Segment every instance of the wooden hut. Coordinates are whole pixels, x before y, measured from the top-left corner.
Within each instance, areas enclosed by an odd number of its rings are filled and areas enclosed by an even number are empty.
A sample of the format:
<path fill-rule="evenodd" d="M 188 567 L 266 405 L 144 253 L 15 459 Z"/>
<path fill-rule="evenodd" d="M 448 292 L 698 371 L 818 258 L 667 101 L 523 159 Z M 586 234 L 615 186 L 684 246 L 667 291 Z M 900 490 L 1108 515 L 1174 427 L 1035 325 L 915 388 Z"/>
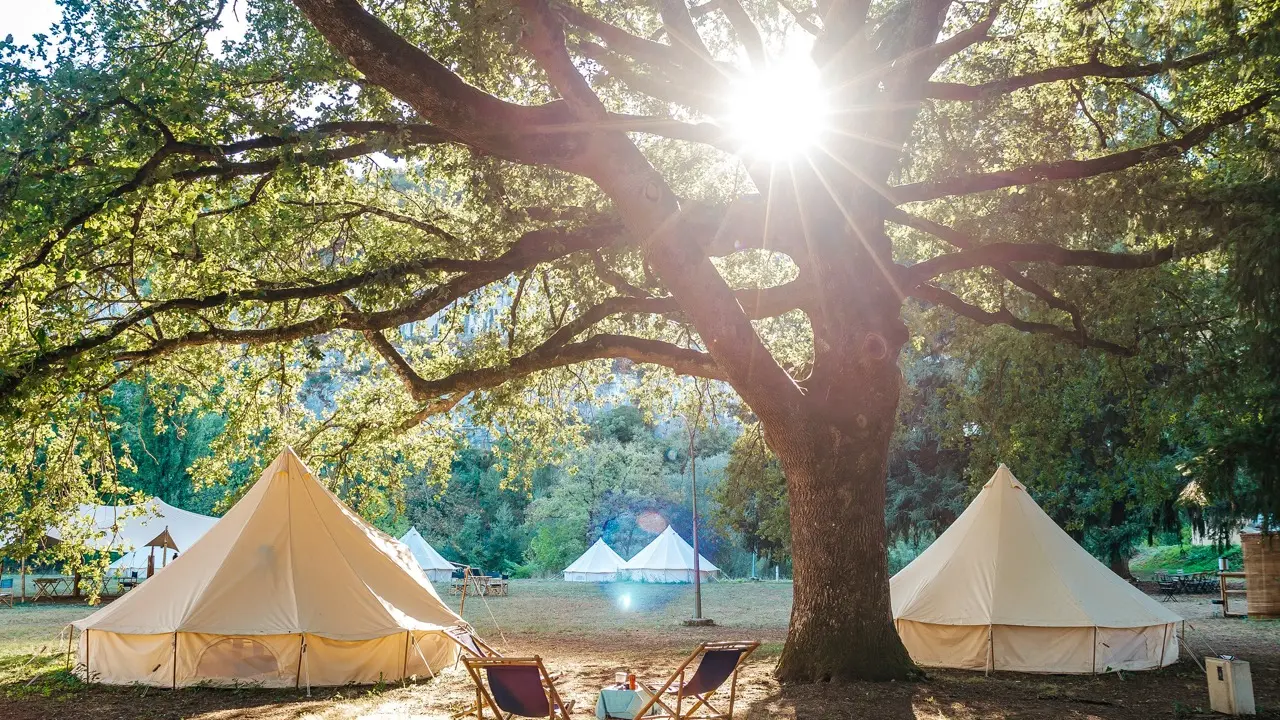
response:
<path fill-rule="evenodd" d="M 1241 542 L 1247 591 L 1247 613 L 1250 618 L 1258 619 L 1269 618 L 1280 618 L 1280 532 L 1265 533 L 1254 531 L 1246 531 L 1241 533 Z"/>

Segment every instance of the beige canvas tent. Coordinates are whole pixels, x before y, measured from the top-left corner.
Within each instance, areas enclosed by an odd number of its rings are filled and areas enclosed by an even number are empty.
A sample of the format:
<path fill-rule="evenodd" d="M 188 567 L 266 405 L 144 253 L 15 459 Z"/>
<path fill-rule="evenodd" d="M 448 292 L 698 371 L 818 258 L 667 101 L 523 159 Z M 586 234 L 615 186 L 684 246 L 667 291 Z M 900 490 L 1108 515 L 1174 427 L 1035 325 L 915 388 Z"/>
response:
<path fill-rule="evenodd" d="M 693 548 L 669 526 L 622 567 L 631 580 L 643 582 L 674 583 L 692 583 L 694 579 Z M 713 580 L 718 576 L 719 569 L 704 557 L 699 555 L 699 574 L 702 582 Z"/>
<path fill-rule="evenodd" d="M 576 560 L 564 570 L 564 580 L 571 582 L 611 582 L 617 579 L 617 574 L 626 561 L 613 550 L 601 537 Z"/>
<path fill-rule="evenodd" d="M 1046 515 L 1003 463 L 966 510 L 929 548 L 890 580 L 892 607 L 897 629 L 913 659 L 920 665 L 985 670 L 1064 673 L 1094 673 L 1158 668 L 1178 660 L 1178 640 L 1174 629 L 1182 618 L 1122 579 L 1085 551 Z"/>
<path fill-rule="evenodd" d="M 290 449 L 279 455 L 245 496 L 192 547 L 141 586 L 74 625 L 80 630 L 78 663 L 89 680 L 113 684 L 139 684 L 179 687 L 199 683 L 287 687 L 377 682 L 430 674 L 455 661 L 458 646 L 442 631 L 463 622 L 438 597 L 405 546 L 368 525 L 324 488 Z"/>
<path fill-rule="evenodd" d="M 431 582 L 449 582 L 456 567 L 438 553 L 423 537 L 414 526 L 400 538 L 400 542 L 407 546 L 420 567 Z"/>

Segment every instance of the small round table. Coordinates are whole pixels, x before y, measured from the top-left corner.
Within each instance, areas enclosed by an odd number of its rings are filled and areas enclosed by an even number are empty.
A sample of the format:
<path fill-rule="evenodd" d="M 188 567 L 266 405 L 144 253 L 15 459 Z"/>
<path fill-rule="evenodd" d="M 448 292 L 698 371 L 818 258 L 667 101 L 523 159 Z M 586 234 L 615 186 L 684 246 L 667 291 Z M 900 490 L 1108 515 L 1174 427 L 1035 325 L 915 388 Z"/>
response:
<path fill-rule="evenodd" d="M 641 688 L 633 690 L 621 685 L 612 685 L 601 689 L 596 706 L 596 717 L 600 720 L 605 720 L 609 718 L 634 718 L 635 713 L 639 711 L 650 698 L 650 694 Z M 645 715 L 654 715 L 658 713 L 657 707 L 652 707 Z"/>

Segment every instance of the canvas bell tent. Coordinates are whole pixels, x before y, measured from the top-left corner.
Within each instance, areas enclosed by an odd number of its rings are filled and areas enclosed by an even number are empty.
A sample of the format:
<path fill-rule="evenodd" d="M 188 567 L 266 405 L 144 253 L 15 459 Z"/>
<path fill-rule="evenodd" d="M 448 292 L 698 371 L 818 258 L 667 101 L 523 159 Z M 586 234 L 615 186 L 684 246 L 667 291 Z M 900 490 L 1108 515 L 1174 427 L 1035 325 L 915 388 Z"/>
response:
<path fill-rule="evenodd" d="M 438 553 L 423 537 L 414 526 L 399 539 L 401 543 L 408 547 L 413 557 L 431 582 L 448 582 L 452 576 L 455 566 Z"/>
<path fill-rule="evenodd" d="M 81 505 L 64 528 L 52 527 L 46 529 L 46 536 L 60 541 L 65 533 L 73 533 L 84 538 L 86 546 L 95 550 L 124 553 L 110 565 L 113 571 L 146 570 L 149 557 L 154 557 L 156 568 L 165 565 L 174 555 L 190 547 L 217 522 L 216 518 L 184 510 L 154 498 L 139 505 Z M 166 531 L 170 542 L 163 542 Z"/>
<path fill-rule="evenodd" d="M 404 546 L 366 523 L 323 487 L 291 450 L 283 451 L 266 470 L 256 484 L 209 532 L 152 579 L 74 625 L 79 631 L 78 664 L 88 679 L 96 682 L 180 687 L 200 683 L 289 687 L 391 681 L 414 675 L 428 675 L 455 661 L 458 647 L 443 631 L 463 623 L 439 598 Z"/>
<path fill-rule="evenodd" d="M 1097 673 L 1158 668 L 1176 662 L 1179 652 L 1175 629 L 1180 617 L 1116 575 L 1076 543 L 1037 504 L 1003 463 L 960 517 L 921 555 L 891 579 L 892 608 L 898 632 L 915 662 L 923 666 L 1053 673 Z"/>
<path fill-rule="evenodd" d="M 694 582 L 693 548 L 669 526 L 622 567 L 630 579 L 643 582 L 675 583 Z M 719 569 L 704 557 L 699 555 L 699 573 L 703 582 L 712 580 L 719 574 Z"/>
<path fill-rule="evenodd" d="M 569 566 L 564 571 L 564 580 L 571 582 L 611 582 L 617 579 L 617 574 L 626 561 L 620 556 L 601 538 L 597 540 L 594 544 Z"/>
<path fill-rule="evenodd" d="M 176 554 L 188 549 L 217 523 L 217 518 L 183 510 L 154 499 L 145 504 L 143 514 L 125 521 L 119 541 L 112 550 L 129 550 L 110 565 L 112 571 L 128 572 L 145 570 L 151 557 L 155 557 L 155 567 L 163 567 Z M 165 548 L 163 543 L 157 542 L 166 530 L 173 544 Z"/>

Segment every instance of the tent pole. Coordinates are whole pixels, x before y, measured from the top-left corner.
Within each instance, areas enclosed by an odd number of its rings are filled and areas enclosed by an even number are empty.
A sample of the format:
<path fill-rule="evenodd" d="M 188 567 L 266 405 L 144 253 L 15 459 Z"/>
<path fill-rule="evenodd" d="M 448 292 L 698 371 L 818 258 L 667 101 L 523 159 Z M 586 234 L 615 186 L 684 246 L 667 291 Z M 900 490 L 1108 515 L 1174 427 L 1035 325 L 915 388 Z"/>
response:
<path fill-rule="evenodd" d="M 176 676 L 177 658 L 178 634 L 175 629 L 173 640 L 172 681 L 171 689 L 176 689 Z"/>
<path fill-rule="evenodd" d="M 71 652 L 75 629 L 73 625 L 68 625 L 68 645 L 66 657 L 66 665 L 68 670 L 71 670 Z"/>
<path fill-rule="evenodd" d="M 410 634 L 411 631 L 406 630 L 404 651 L 402 655 L 402 685 L 407 683 L 408 676 L 407 675 L 407 664 L 409 648 Z"/>
<path fill-rule="evenodd" d="M 1091 666 L 1091 674 L 1097 675 L 1096 666 L 1097 633 L 1097 626 L 1094 626 L 1093 639 L 1093 646 Z"/>
<path fill-rule="evenodd" d="M 306 656 L 307 650 L 307 646 L 305 642 L 305 633 L 303 633 L 302 654 L 300 659 L 306 671 L 306 691 L 307 697 L 311 697 L 311 691 L 309 681 L 309 662 Z"/>
<path fill-rule="evenodd" d="M 988 641 L 989 649 L 987 667 L 985 675 L 989 676 L 994 670 L 994 653 L 993 630 L 993 625 L 989 624 L 989 632 Z"/>
<path fill-rule="evenodd" d="M 1162 647 L 1160 656 L 1157 664 L 1156 669 L 1162 668 L 1164 664 L 1163 660 L 1167 651 L 1167 641 L 1170 634 L 1172 634 L 1173 628 L 1173 624 L 1168 624 L 1162 630 Z"/>
<path fill-rule="evenodd" d="M 302 654 L 305 647 L 305 640 L 303 634 L 300 633 L 300 651 L 295 682 L 295 689 L 299 688 L 301 684 Z"/>

